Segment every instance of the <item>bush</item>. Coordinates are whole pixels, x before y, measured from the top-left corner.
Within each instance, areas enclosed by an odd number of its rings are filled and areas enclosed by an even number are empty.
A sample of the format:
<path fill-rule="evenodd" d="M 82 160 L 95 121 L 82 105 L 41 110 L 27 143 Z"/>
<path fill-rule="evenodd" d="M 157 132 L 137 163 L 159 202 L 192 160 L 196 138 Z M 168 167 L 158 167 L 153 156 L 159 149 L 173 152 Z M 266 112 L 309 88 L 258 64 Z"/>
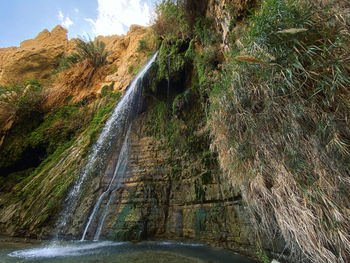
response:
<path fill-rule="evenodd" d="M 196 20 L 195 27 L 194 32 L 195 30 L 195 34 L 204 46 L 208 46 L 212 44 L 218 40 L 218 37 L 214 29 L 214 26 L 213 21 L 205 17 L 198 17 Z"/>
<path fill-rule="evenodd" d="M 78 53 L 73 53 L 72 56 L 77 61 L 88 61 L 92 66 L 96 68 L 102 65 L 106 64 L 106 60 L 107 58 L 110 54 L 110 52 L 105 51 L 105 43 L 96 39 L 93 41 L 85 41 L 81 39 L 77 39 L 75 40 L 76 44 L 76 52 Z"/>
<path fill-rule="evenodd" d="M 134 70 L 134 66 L 133 65 L 129 65 L 128 69 L 128 73 L 131 74 L 133 74 Z"/>
<path fill-rule="evenodd" d="M 43 101 L 42 88 L 40 82 L 36 80 L 30 80 L 32 81 L 27 81 L 23 84 L 19 85 L 15 85 L 8 87 L 4 86 L 0 87 L 0 101 L 1 107 L 6 109 L 8 111 L 13 115 L 15 119 L 19 119 L 23 116 L 32 112 L 43 112 L 42 105 Z"/>
<path fill-rule="evenodd" d="M 196 20 L 199 16 L 203 16 L 206 10 L 208 0 L 199 1 L 193 0 L 162 0 L 156 7 L 156 16 L 153 27 L 154 31 L 159 35 L 164 37 L 166 36 L 175 37 L 188 38 L 193 36 L 194 26 Z"/>
<path fill-rule="evenodd" d="M 147 49 L 147 43 L 145 39 L 143 39 L 139 41 L 138 52 L 140 52 L 146 49 Z"/>
<path fill-rule="evenodd" d="M 58 73 L 66 70 L 70 68 L 72 64 L 74 64 L 78 62 L 79 58 L 77 54 L 75 53 L 70 54 L 72 55 L 64 55 L 58 59 L 58 66 L 55 72 L 53 73 Z"/>
<path fill-rule="evenodd" d="M 107 95 L 112 93 L 113 91 L 114 86 L 115 82 L 113 80 L 112 83 L 109 85 L 104 85 L 101 90 L 100 96 L 103 97 L 107 96 Z"/>

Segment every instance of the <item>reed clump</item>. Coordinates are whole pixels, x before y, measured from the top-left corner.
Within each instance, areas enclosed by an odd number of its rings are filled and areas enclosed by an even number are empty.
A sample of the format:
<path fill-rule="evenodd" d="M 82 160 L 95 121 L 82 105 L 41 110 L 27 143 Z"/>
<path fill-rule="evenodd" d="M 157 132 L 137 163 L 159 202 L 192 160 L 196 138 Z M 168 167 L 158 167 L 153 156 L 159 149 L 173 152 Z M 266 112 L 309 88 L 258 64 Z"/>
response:
<path fill-rule="evenodd" d="M 211 105 L 209 123 L 213 139 L 212 148 L 218 152 L 220 163 L 229 182 L 240 187 L 244 199 L 251 212 L 257 235 L 267 235 L 272 239 L 277 235 L 282 235 L 286 243 L 286 251 L 292 260 L 299 262 L 350 262 L 350 127 L 349 123 L 350 103 L 350 16 L 346 11 L 350 6 L 349 2 L 341 1 L 272 0 L 265 0 L 257 12 L 249 18 L 249 24 L 239 41 L 242 45 L 237 46 L 232 42 L 231 56 L 225 64 L 219 80 L 210 96 Z"/>

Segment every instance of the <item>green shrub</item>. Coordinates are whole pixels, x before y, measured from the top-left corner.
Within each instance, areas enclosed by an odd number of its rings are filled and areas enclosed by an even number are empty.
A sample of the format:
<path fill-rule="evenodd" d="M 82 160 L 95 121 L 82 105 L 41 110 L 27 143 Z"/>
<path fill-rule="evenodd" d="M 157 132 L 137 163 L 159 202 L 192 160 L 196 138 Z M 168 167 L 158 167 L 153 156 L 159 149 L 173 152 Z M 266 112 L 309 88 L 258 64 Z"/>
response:
<path fill-rule="evenodd" d="M 102 65 L 106 64 L 106 60 L 110 53 L 105 50 L 105 43 L 96 39 L 93 41 L 85 41 L 81 39 L 77 39 L 75 40 L 76 44 L 76 53 L 73 53 L 72 55 L 76 61 L 88 61 L 92 66 L 96 68 Z"/>
<path fill-rule="evenodd" d="M 213 21 L 208 18 L 204 17 L 200 17 L 196 19 L 195 28 L 195 34 L 203 45 L 206 46 L 213 44 L 213 43 L 218 41 L 218 37 L 215 31 Z"/>
<path fill-rule="evenodd" d="M 72 65 L 78 62 L 79 58 L 77 54 L 75 53 L 70 54 L 72 55 L 64 55 L 58 59 L 58 65 L 55 71 L 54 70 L 54 74 L 62 72 L 70 68 L 71 66 Z"/>
<path fill-rule="evenodd" d="M 147 49 L 147 43 L 145 39 L 141 39 L 139 42 L 138 49 L 137 48 L 138 52 L 139 52 L 143 51 Z"/>
<path fill-rule="evenodd" d="M 32 112 L 43 112 L 42 106 L 43 102 L 42 88 L 40 82 L 36 80 L 30 80 L 32 81 L 27 81 L 23 84 L 19 85 L 14 85 L 9 87 L 3 86 L 0 87 L 0 95 L 4 95 L 0 97 L 0 101 L 5 108 L 17 119 L 21 118 L 22 116 L 30 114 Z"/>
<path fill-rule="evenodd" d="M 102 87 L 100 96 L 103 97 L 104 97 L 113 92 L 113 90 L 115 82 L 114 81 L 109 85 L 105 85 Z"/>
<path fill-rule="evenodd" d="M 158 66 L 157 78 L 158 80 L 171 78 L 181 71 L 185 69 L 186 65 L 189 65 L 192 59 L 190 56 L 192 51 L 187 52 L 191 46 L 193 51 L 193 45 L 189 46 L 188 40 L 178 39 L 173 39 L 163 40 L 160 47 L 158 56 L 156 61 Z M 170 73 L 170 76 L 167 75 Z"/>
<path fill-rule="evenodd" d="M 154 31 L 160 36 L 175 37 L 180 37 L 184 39 L 189 37 L 193 37 L 194 27 L 196 19 L 201 16 L 205 15 L 208 0 L 196 1 L 198 0 L 163 0 L 156 5 L 156 15 L 155 22 L 153 26 Z"/>
<path fill-rule="evenodd" d="M 129 65 L 128 69 L 128 73 L 131 74 L 134 72 L 134 66 L 133 65 Z"/>
<path fill-rule="evenodd" d="M 156 21 L 153 27 L 154 31 L 159 35 L 167 35 L 176 37 L 177 36 L 185 37 L 190 35 L 190 30 L 182 5 L 178 4 L 177 1 L 166 0 L 162 0 L 156 7 Z"/>
<path fill-rule="evenodd" d="M 117 65 L 113 65 L 111 69 L 110 70 L 110 74 L 112 74 L 118 71 L 118 66 Z"/>

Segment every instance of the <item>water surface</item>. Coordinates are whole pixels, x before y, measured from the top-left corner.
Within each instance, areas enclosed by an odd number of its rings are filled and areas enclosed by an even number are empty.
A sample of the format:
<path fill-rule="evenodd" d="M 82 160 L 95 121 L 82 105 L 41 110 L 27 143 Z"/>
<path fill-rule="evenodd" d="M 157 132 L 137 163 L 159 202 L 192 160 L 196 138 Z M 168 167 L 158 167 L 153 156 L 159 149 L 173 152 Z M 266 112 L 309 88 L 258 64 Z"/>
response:
<path fill-rule="evenodd" d="M 99 242 L 61 242 L 42 244 L 36 244 L 5 242 L 0 242 L 0 262 L 5 263 L 23 262 L 24 263 L 45 263 L 49 262 L 58 263 L 81 263 L 85 262 L 112 263 L 209 263 L 256 263 L 256 261 L 246 258 L 228 250 L 208 247 L 203 245 L 195 244 L 168 242 L 143 242 L 135 244 L 127 242 L 121 242 L 101 241 Z"/>

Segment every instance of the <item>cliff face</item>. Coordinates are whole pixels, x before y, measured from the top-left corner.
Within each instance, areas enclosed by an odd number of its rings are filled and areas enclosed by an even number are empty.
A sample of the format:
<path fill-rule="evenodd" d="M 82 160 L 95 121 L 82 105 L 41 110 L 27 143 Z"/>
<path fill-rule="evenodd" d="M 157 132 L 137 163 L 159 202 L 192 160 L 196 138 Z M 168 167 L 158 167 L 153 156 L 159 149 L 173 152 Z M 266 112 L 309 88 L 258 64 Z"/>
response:
<path fill-rule="evenodd" d="M 106 43 L 106 51 L 111 52 L 106 66 L 96 69 L 90 67 L 85 63 L 81 63 L 71 66 L 71 68 L 60 73 L 56 73 L 60 60 L 75 51 L 75 40 L 67 40 L 67 31 L 60 26 L 56 26 L 51 32 L 45 30 L 38 34 L 36 38 L 23 41 L 19 47 L 13 47 L 0 49 L 0 86 L 11 86 L 21 84 L 26 81 L 36 79 L 42 82 L 44 103 L 42 106 L 46 112 L 63 105 L 65 100 L 70 97 L 72 103 L 92 103 L 98 100 L 102 88 L 113 84 L 112 90 L 123 92 L 129 84 L 137 72 L 150 54 L 145 53 L 147 51 L 153 53 L 149 50 L 154 48 L 152 43 L 147 43 L 145 50 L 138 52 L 139 42 L 149 34 L 149 29 L 140 26 L 134 25 L 130 29 L 127 35 L 120 36 L 100 37 L 98 39 Z M 12 102 L 21 100 L 25 94 L 14 92 L 9 92 L 1 94 L 0 105 L 0 147 L 3 142 L 7 133 L 12 127 L 15 117 L 15 108 Z"/>
<path fill-rule="evenodd" d="M 69 42 L 67 38 L 67 31 L 60 26 L 56 26 L 51 32 L 45 30 L 38 34 L 36 38 L 21 42 L 20 47 L 0 48 L 0 85 L 6 85 L 13 82 L 16 83 L 20 83 L 26 80 L 35 79 L 39 79 L 41 80 L 48 79 L 50 73 L 57 65 L 57 60 L 64 52 L 72 49 L 72 42 Z"/>
<path fill-rule="evenodd" d="M 114 202 L 111 206 L 104 230 L 104 237 L 120 240 L 124 240 L 148 238 L 181 240 L 206 243 L 215 246 L 231 248 L 250 255 L 254 255 L 255 251 L 254 235 L 244 206 L 239 193 L 225 186 L 220 180 L 219 171 L 215 172 L 211 178 L 206 179 L 202 171 L 193 169 L 190 173 L 186 168 L 180 169 L 174 175 L 174 167 L 173 162 L 177 157 L 171 155 L 168 150 L 161 146 L 165 143 L 154 137 L 147 135 L 147 124 L 150 120 L 149 112 L 141 115 L 136 121 L 132 131 L 130 150 L 130 157 L 127 174 L 122 184 L 123 188 L 117 194 Z M 189 169 L 197 160 L 185 157 L 184 165 Z"/>
<path fill-rule="evenodd" d="M 4 234 L 42 238 L 48 237 L 52 232 L 68 188 L 75 180 L 83 166 L 91 146 L 120 97 L 141 66 L 154 51 L 153 41 L 147 42 L 141 51 L 138 43 L 149 35 L 149 29 L 133 25 L 126 36 L 113 36 L 100 39 L 106 43 L 106 48 L 111 54 L 108 58 L 107 64 L 97 68 L 93 68 L 84 62 L 73 65 L 68 69 L 58 73 L 52 74 L 58 63 L 57 59 L 70 54 L 75 48 L 74 40 L 67 41 L 66 31 L 58 26 L 51 32 L 44 30 L 35 39 L 22 42 L 20 47 L 1 50 L 1 82 L 9 86 L 8 82 L 12 79 L 19 83 L 26 79 L 37 78 L 42 82 L 38 95 L 43 99 L 33 108 L 25 108 L 20 115 L 16 114 L 17 102 L 27 98 L 25 90 L 32 89 L 30 85 L 16 92 L 2 94 L 0 102 L 0 114 L 2 122 L 0 124 L 0 232 Z M 9 95 L 14 97 L 9 99 Z"/>

